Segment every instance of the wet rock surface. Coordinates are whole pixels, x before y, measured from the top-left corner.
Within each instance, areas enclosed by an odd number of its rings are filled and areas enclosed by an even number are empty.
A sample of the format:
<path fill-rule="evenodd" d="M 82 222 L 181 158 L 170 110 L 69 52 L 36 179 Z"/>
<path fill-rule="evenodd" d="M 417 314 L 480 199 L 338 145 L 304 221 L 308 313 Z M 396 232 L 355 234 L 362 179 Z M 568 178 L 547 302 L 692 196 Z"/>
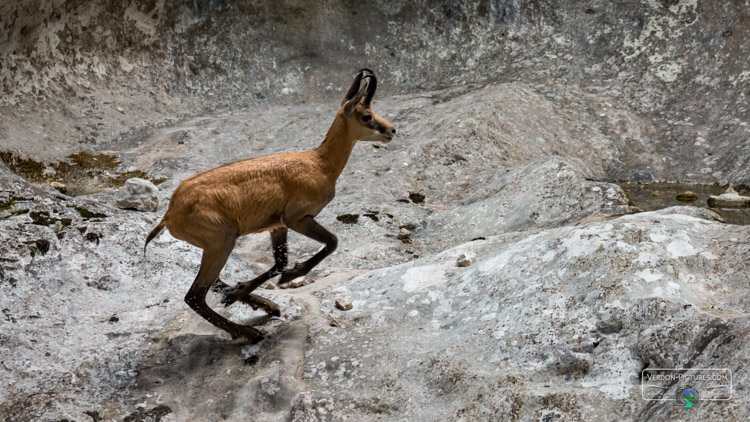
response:
<path fill-rule="evenodd" d="M 56 2 L 38 0 L 0 4 L 0 154 L 23 179 L 0 163 L 0 421 L 147 421 L 223 420 L 290 421 L 470 420 L 748 420 L 750 413 L 742 400 L 702 403 L 688 412 L 672 403 L 641 400 L 640 377 L 645 367 L 729 368 L 734 372 L 734 396 L 743 398 L 747 389 L 749 227 L 722 223 L 733 215 L 685 205 L 641 213 L 613 180 L 705 182 L 748 188 L 748 129 L 747 4 L 703 1 L 575 2 L 504 1 L 483 3 L 377 1 L 373 3 L 206 1 Z M 233 340 L 190 310 L 182 301 L 198 269 L 201 251 L 164 233 L 143 253 L 143 243 L 179 183 L 194 173 L 237 160 L 277 152 L 311 149 L 322 140 L 354 70 L 372 66 L 381 80 L 373 108 L 398 128 L 398 136 L 388 145 L 359 143 L 337 184 L 337 196 L 317 219 L 339 237 L 339 249 L 292 289 L 261 288 L 255 292 L 279 304 L 282 316 L 273 319 L 240 303 L 224 309 L 213 292 L 208 303 L 236 322 L 254 324 L 267 338 L 256 346 Z M 248 280 L 274 264 L 267 233 L 241 238 L 220 278 L 231 285 Z M 135 207 L 157 213 L 118 209 L 116 188 L 132 176 L 163 183 Z M 321 245 L 290 232 L 290 263 L 310 257 Z M 690 187 L 702 202 L 712 192 Z M 670 385 L 662 397 L 675 397 L 678 385 Z"/>
<path fill-rule="evenodd" d="M 686 191 L 678 194 L 677 193 L 676 199 L 681 202 L 689 203 L 693 202 L 698 199 L 698 195 L 691 191 Z"/>
<path fill-rule="evenodd" d="M 750 208 L 730 208 L 718 207 L 711 198 L 720 196 L 727 191 L 727 186 L 720 184 L 702 185 L 674 183 L 658 183 L 638 184 L 628 182 L 617 184 L 622 187 L 636 209 L 647 211 L 669 209 L 682 206 L 686 204 L 675 197 L 689 188 L 698 198 L 689 203 L 695 211 L 706 210 L 711 214 L 730 224 L 746 225 L 750 224 Z M 739 195 L 739 198 L 745 196 L 747 191 L 743 189 L 743 195 Z"/>
<path fill-rule="evenodd" d="M 725 208 L 750 208 L 750 197 L 746 196 L 740 195 L 730 186 L 723 194 L 709 197 L 707 202 L 710 207 Z"/>

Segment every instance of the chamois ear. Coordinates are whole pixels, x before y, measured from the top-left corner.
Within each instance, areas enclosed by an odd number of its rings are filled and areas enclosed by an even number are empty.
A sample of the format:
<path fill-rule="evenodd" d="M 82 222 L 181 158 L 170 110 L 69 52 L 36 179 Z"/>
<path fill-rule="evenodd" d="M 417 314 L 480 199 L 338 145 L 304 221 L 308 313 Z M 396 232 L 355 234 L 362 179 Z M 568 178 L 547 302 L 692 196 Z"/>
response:
<path fill-rule="evenodd" d="M 347 117 L 351 117 L 355 110 L 357 106 L 365 95 L 368 85 L 364 85 L 356 94 L 355 96 L 348 101 L 344 107 L 344 115 Z"/>

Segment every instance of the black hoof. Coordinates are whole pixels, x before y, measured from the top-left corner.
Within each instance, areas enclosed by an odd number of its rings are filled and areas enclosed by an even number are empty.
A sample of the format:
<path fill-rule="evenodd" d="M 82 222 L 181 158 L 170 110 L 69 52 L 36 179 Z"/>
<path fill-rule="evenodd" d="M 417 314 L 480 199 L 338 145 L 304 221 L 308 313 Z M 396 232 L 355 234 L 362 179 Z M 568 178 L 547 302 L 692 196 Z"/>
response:
<path fill-rule="evenodd" d="M 223 282 L 219 281 L 217 281 L 211 288 L 212 291 L 216 293 L 225 293 L 227 290 L 227 286 Z"/>
<path fill-rule="evenodd" d="M 233 298 L 233 294 L 232 294 L 234 290 L 230 290 L 232 291 L 224 291 L 223 294 L 223 298 L 221 299 L 221 303 L 226 307 L 230 306 L 231 305 L 237 301 Z"/>
<path fill-rule="evenodd" d="M 243 332 L 229 333 L 232 340 L 236 340 L 242 338 L 246 340 L 251 344 L 255 344 L 265 339 L 265 336 L 260 332 L 254 329 L 250 328 L 247 332 Z"/>
<path fill-rule="evenodd" d="M 253 338 L 247 338 L 249 343 L 252 344 L 256 344 L 264 340 L 265 338 L 265 336 L 261 333 L 257 333 L 257 335 Z"/>

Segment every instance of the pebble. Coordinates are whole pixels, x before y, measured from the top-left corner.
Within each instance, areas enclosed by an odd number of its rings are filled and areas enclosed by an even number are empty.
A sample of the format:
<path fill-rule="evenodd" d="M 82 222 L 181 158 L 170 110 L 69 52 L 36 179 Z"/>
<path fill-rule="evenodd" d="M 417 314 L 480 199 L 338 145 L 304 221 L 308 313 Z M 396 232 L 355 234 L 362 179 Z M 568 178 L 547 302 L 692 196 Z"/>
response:
<path fill-rule="evenodd" d="M 473 261 L 473 256 L 469 254 L 463 254 L 463 253 L 458 256 L 456 263 L 457 267 L 467 267 L 471 265 Z"/>
<path fill-rule="evenodd" d="M 400 240 L 404 243 L 408 244 L 412 243 L 411 235 L 412 233 L 408 230 L 404 228 L 401 228 L 397 237 Z"/>
<path fill-rule="evenodd" d="M 314 278 L 307 276 L 305 276 L 302 280 L 302 285 L 304 286 L 309 285 L 315 283 L 316 280 Z"/>
<path fill-rule="evenodd" d="M 344 299 L 338 298 L 335 300 L 335 304 L 338 309 L 346 311 L 347 310 L 351 310 L 353 306 L 352 303 Z"/>
<path fill-rule="evenodd" d="M 50 185 L 51 187 L 63 194 L 67 193 L 67 187 L 65 184 L 58 182 L 54 182 L 54 181 L 50 183 Z"/>
<path fill-rule="evenodd" d="M 289 282 L 288 287 L 291 288 L 297 288 L 301 287 L 305 285 L 304 279 L 299 279 Z"/>

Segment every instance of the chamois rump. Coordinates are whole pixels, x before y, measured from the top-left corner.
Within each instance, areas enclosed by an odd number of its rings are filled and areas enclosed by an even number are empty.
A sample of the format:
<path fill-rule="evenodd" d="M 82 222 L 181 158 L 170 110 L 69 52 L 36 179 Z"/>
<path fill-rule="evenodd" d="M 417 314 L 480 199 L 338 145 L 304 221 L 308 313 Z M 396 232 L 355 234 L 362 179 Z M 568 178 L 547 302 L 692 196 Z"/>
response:
<path fill-rule="evenodd" d="M 224 294 L 222 302 L 227 306 L 239 301 L 274 316 L 280 316 L 279 307 L 271 301 L 252 293 L 258 286 L 281 273 L 278 283 L 283 289 L 293 280 L 308 273 L 337 247 L 337 237 L 315 221 L 315 217 L 334 198 L 336 181 L 344 168 L 357 140 L 390 142 L 396 133 L 394 126 L 373 112 L 370 106 L 377 87 L 376 77 L 370 69 L 362 69 L 356 76 L 342 103 L 324 140 L 316 149 L 303 152 L 285 152 L 236 162 L 198 173 L 184 180 L 172 194 L 166 214 L 148 236 L 144 247 L 165 228 L 175 237 L 203 249 L 199 272 L 184 300 L 190 307 L 215 326 L 226 331 L 234 338 L 243 337 L 252 342 L 260 341 L 264 336 L 251 326 L 237 324 L 218 314 L 207 305 L 206 296 L 212 286 Z M 270 230 L 275 263 L 269 270 L 253 279 L 231 287 L 218 278 L 239 236 Z M 324 248 L 307 260 L 287 269 L 287 236 L 288 228 L 324 244 Z"/>

